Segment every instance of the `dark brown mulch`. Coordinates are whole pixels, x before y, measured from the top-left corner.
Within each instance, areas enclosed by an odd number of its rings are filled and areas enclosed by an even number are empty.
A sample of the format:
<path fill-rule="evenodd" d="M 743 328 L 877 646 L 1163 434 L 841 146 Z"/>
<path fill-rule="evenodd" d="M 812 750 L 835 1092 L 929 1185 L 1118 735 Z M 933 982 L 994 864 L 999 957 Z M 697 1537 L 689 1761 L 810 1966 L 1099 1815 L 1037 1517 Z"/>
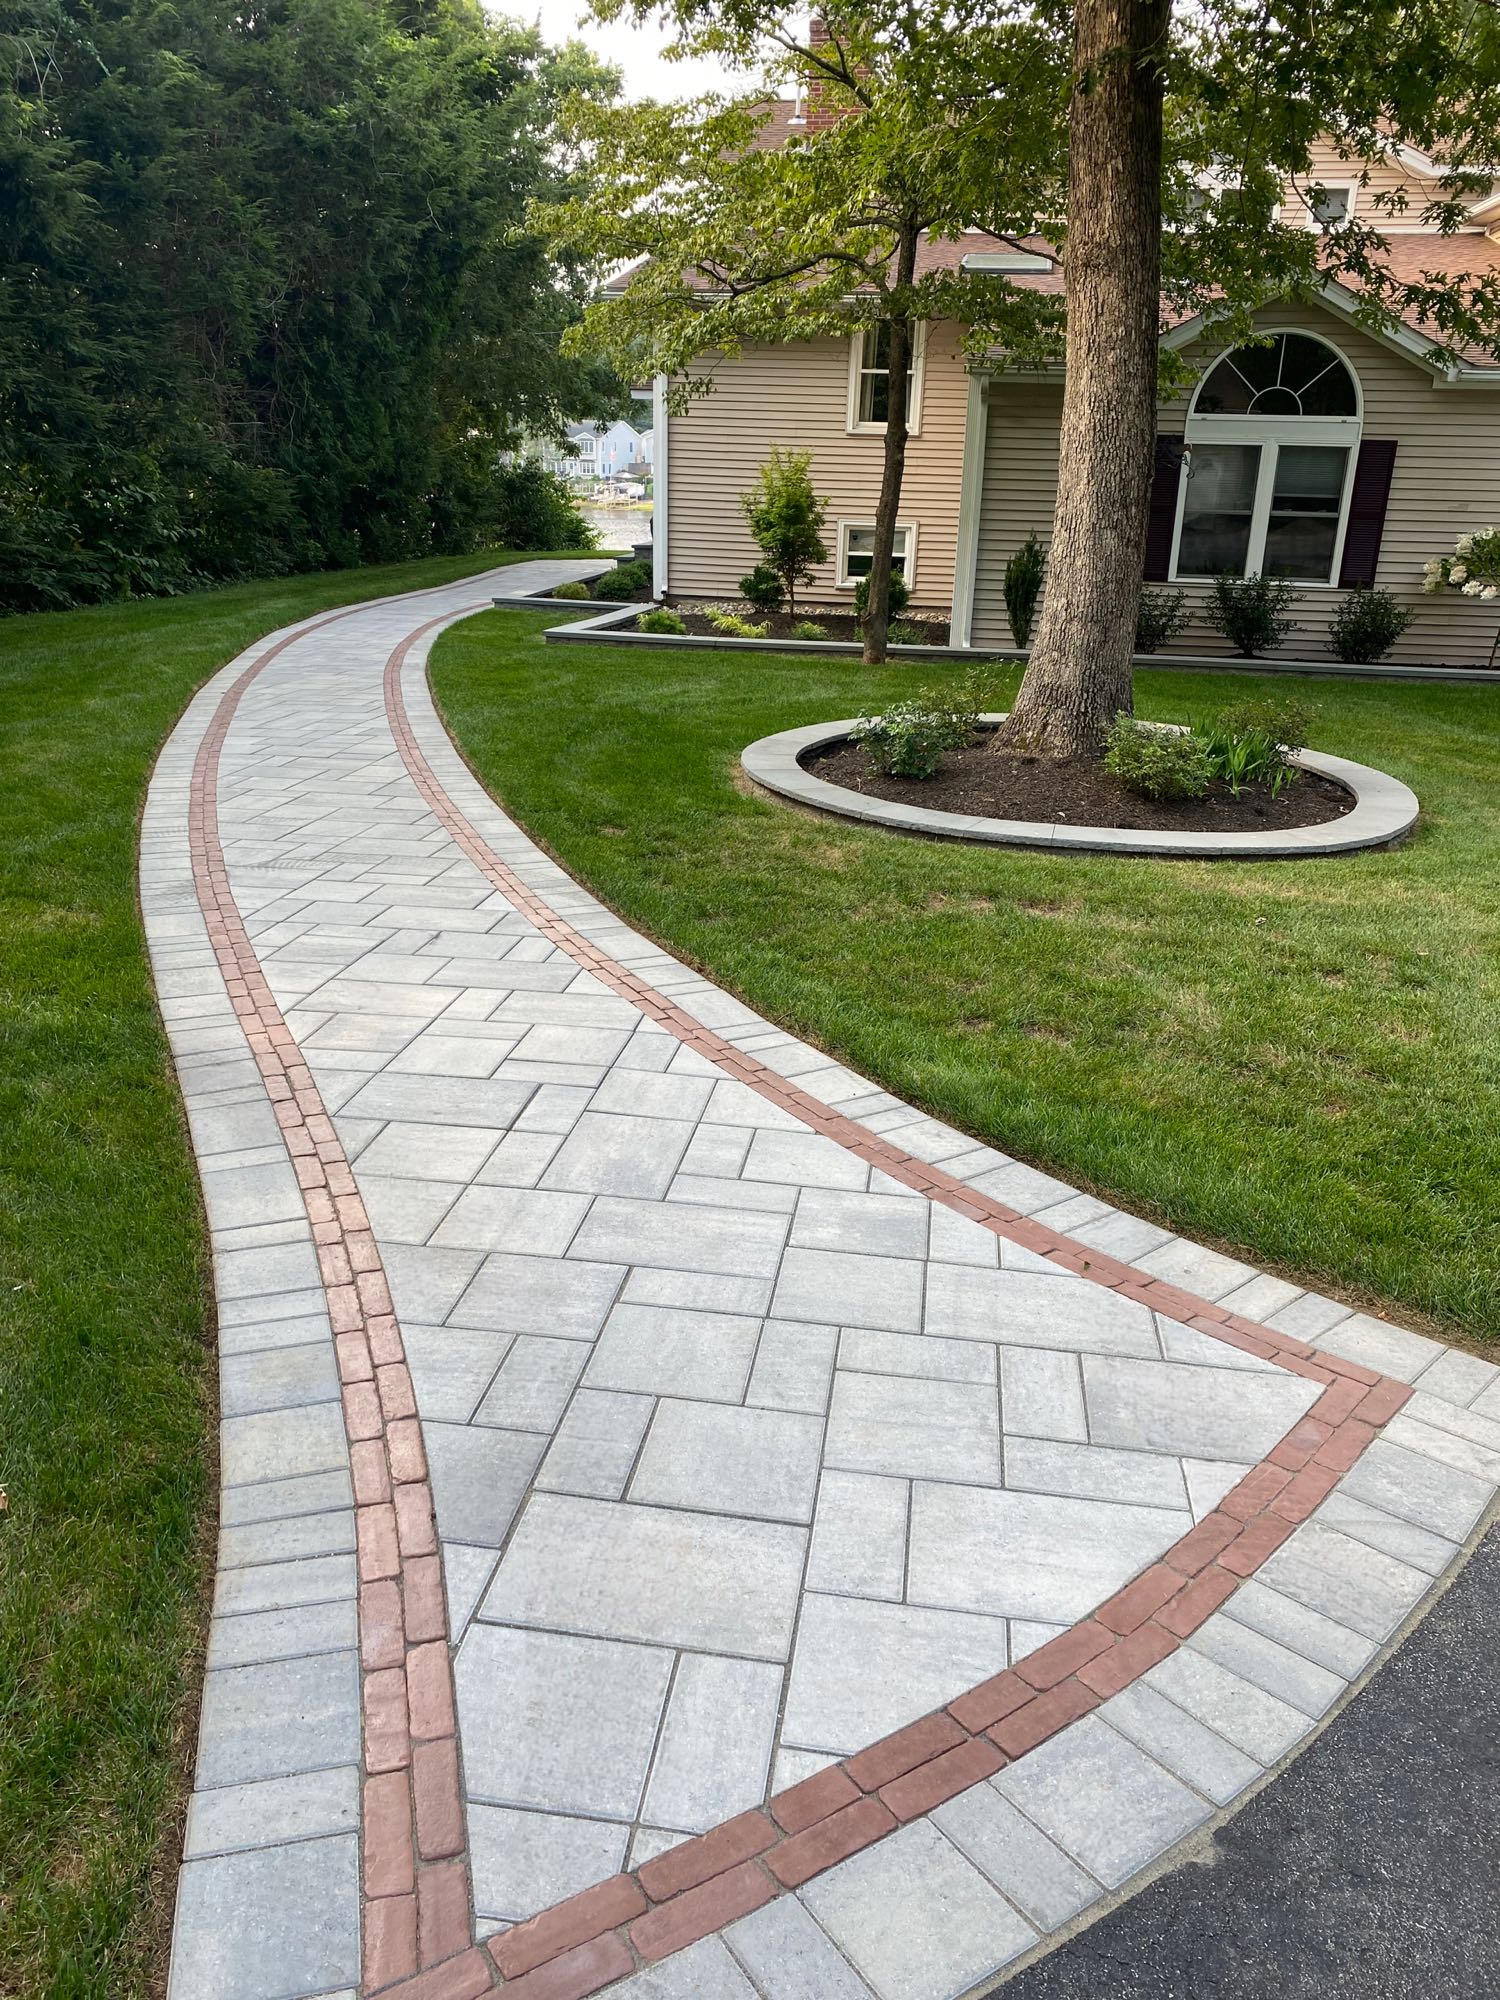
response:
<path fill-rule="evenodd" d="M 1191 832 L 1240 832 L 1276 830 L 1324 823 L 1349 813 L 1355 802 L 1349 791 L 1315 774 L 1303 772 L 1274 799 L 1266 787 L 1243 787 L 1238 797 L 1217 780 L 1203 799 L 1154 802 L 1134 795 L 1098 765 L 1088 761 L 1024 757 L 996 752 L 983 742 L 947 755 L 931 780 L 901 779 L 876 772 L 865 749 L 849 743 L 803 760 L 810 773 L 823 780 L 863 794 L 957 814 L 1038 822 Z"/>
<path fill-rule="evenodd" d="M 785 613 L 771 614 L 741 612 L 736 613 L 752 624 L 766 626 L 768 638 L 786 639 L 795 638 L 794 626 L 806 619 L 821 625 L 825 639 L 857 643 L 862 641 L 862 632 L 852 616 L 816 612 L 800 613 L 795 620 Z M 719 634 L 705 611 L 678 605 L 677 609 L 692 635 L 709 637 L 728 636 Z M 948 645 L 949 627 L 944 621 L 912 619 L 905 621 L 922 631 L 921 643 L 942 646 Z"/>

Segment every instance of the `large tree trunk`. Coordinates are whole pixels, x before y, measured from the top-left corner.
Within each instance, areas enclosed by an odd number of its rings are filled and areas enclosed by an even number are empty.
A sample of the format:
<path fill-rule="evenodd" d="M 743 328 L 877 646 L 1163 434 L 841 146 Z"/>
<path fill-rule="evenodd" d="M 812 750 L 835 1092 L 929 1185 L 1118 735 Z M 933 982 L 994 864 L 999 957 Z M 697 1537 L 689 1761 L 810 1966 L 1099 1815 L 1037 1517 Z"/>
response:
<path fill-rule="evenodd" d="M 909 427 L 909 377 L 914 329 L 909 312 L 903 309 L 889 318 L 889 384 L 881 485 L 876 513 L 874 543 L 864 630 L 863 661 L 879 665 L 887 658 L 889 623 L 889 595 L 894 540 L 900 504 Z M 896 251 L 895 285 L 904 289 L 913 282 L 919 230 L 914 224 L 901 230 Z"/>
<path fill-rule="evenodd" d="M 1163 73 L 1171 0 L 1075 0 L 1074 84 L 1069 131 L 1069 220 L 1064 264 L 1067 306 L 1066 374 L 1060 441 L 1060 474 L 1041 616 L 1027 671 L 996 747 L 1035 750 L 1058 756 L 1097 756 L 1110 722 L 1132 706 L 1132 664 L 1154 454 L 1159 324 Z"/>

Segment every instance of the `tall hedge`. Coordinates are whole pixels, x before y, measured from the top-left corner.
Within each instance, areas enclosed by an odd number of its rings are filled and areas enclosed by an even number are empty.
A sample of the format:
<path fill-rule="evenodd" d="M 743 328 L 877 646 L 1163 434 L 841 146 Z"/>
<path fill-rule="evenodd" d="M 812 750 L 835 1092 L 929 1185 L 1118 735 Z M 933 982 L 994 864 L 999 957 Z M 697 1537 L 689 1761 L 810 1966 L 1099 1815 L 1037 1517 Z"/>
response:
<path fill-rule="evenodd" d="M 202 0 L 19 0 L 0 12 L 0 609 L 42 608 L 257 574 L 470 549 L 497 537 L 516 512 L 515 480 L 497 461 L 521 431 L 607 404 L 608 385 L 557 359 L 559 332 L 577 314 L 582 274 L 554 265 L 536 241 L 516 233 L 528 198 L 562 181 L 553 117 L 567 89 L 608 90 L 608 79 L 580 49 L 550 50 L 533 29 L 487 17 L 471 0 L 275 0 L 242 9 Z"/>

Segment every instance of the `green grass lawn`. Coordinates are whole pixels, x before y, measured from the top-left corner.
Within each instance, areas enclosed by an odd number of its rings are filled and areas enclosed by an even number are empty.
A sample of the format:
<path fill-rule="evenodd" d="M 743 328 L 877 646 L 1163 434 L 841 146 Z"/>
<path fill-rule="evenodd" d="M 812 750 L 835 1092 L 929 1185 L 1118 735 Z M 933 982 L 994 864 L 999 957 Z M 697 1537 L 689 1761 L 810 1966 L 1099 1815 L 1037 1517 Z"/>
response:
<path fill-rule="evenodd" d="M 432 668 L 438 697 L 467 754 L 498 798 L 606 901 L 769 1016 L 986 1141 L 1125 1206 L 1307 1283 L 1482 1344 L 1500 1338 L 1500 688 L 1333 682 L 1297 685 L 1318 703 L 1313 745 L 1389 769 L 1416 789 L 1425 811 L 1417 837 L 1400 850 L 1301 863 L 1197 863 L 970 849 L 864 830 L 749 795 L 735 776 L 738 750 L 761 734 L 878 705 L 911 684 L 911 667 L 872 671 L 851 660 L 542 646 L 540 618 L 497 611 L 445 634 Z M 1153 671 L 1138 677 L 1142 713 L 1177 720 L 1286 682 Z"/>
<path fill-rule="evenodd" d="M 176 1089 L 148 978 L 134 884 L 137 820 L 155 754 L 196 686 L 259 634 L 321 609 L 450 579 L 514 558 L 489 556 L 280 580 L 181 598 L 0 621 L 0 1418 L 0 1768 L 0 1994 L 63 2000 L 135 2000 L 156 1988 L 164 1954 L 184 1776 L 191 1749 L 214 1525 L 212 1323 L 203 1222 Z"/>

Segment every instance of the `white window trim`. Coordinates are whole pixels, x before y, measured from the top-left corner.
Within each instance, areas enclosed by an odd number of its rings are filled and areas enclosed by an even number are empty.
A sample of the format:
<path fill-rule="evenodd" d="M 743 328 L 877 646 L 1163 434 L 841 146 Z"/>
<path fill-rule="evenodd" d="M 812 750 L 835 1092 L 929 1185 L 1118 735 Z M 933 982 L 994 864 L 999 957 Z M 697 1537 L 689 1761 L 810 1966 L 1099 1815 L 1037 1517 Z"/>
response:
<path fill-rule="evenodd" d="M 852 592 L 860 579 L 847 576 L 846 569 L 850 531 L 874 531 L 876 524 L 872 519 L 842 518 L 837 521 L 836 588 Z M 910 589 L 914 584 L 917 558 L 917 523 L 899 520 L 895 529 L 898 537 L 904 534 L 906 538 L 906 558 L 902 576 Z"/>
<path fill-rule="evenodd" d="M 861 422 L 858 416 L 865 341 L 874 329 L 862 326 L 851 335 L 849 346 L 849 373 L 845 430 L 852 435 L 884 435 L 887 428 L 885 422 Z M 925 322 L 917 322 L 914 327 L 910 398 L 908 413 L 908 433 L 912 436 L 920 436 L 924 378 L 927 326 Z"/>
<path fill-rule="evenodd" d="M 1342 190 L 1348 194 L 1348 203 L 1342 221 L 1330 225 L 1321 221 L 1301 189 L 1296 190 L 1290 203 L 1285 204 L 1290 220 L 1319 234 L 1329 233 L 1345 226 L 1354 219 L 1361 185 L 1359 179 L 1347 179 L 1342 177 L 1335 179 L 1313 176 L 1307 182 L 1308 191 L 1317 186 L 1330 194 Z"/>
<path fill-rule="evenodd" d="M 1279 452 L 1282 445 L 1326 446 L 1346 449 L 1347 460 L 1328 579 L 1290 579 L 1298 590 L 1337 589 L 1363 426 L 1363 397 L 1359 374 L 1346 354 L 1332 341 L 1294 325 L 1257 329 L 1266 335 L 1299 334 L 1316 340 L 1346 367 L 1355 389 L 1356 413 L 1342 418 L 1233 416 L 1200 414 L 1190 405 L 1184 429 L 1184 455 L 1179 475 L 1169 580 L 1174 583 L 1211 583 L 1213 578 L 1179 569 L 1180 545 L 1192 448 L 1195 443 L 1236 443 L 1261 447 L 1244 576 L 1261 573 Z M 1192 401 L 1223 357 L 1236 351 L 1233 345 L 1222 350 L 1205 369 Z"/>

